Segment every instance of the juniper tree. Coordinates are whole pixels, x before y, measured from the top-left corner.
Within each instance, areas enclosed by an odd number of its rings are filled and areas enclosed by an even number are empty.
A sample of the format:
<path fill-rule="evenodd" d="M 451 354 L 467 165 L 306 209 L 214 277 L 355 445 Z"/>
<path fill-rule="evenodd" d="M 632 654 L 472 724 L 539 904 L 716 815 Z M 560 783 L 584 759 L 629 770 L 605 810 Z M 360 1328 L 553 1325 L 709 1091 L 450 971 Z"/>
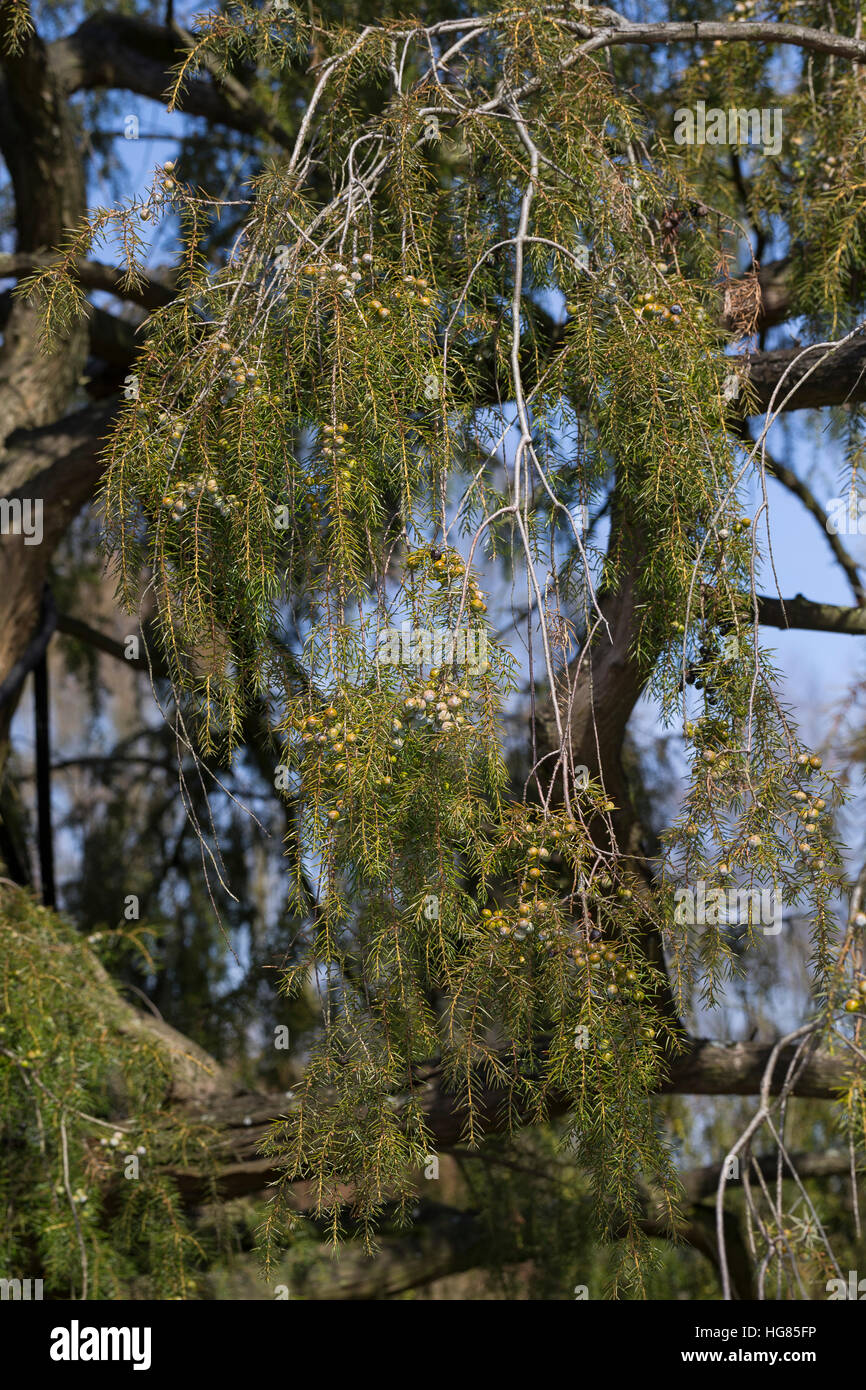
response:
<path fill-rule="evenodd" d="M 857 566 L 838 535 L 832 544 L 855 593 L 851 613 L 773 596 L 767 478 L 777 477 L 827 521 L 805 483 L 775 458 L 773 425 L 784 411 L 826 405 L 850 463 L 845 485 L 856 495 L 862 446 L 861 63 L 866 55 L 855 6 L 742 6 L 717 17 L 689 5 L 628 18 L 604 7 L 516 6 L 341 25 L 279 3 L 207 13 L 189 30 L 159 29 L 169 104 L 261 134 L 261 163 L 249 182 L 217 190 L 180 157 L 157 166 L 147 195 L 87 211 L 71 173 L 51 226 L 6 261 L 19 282 L 3 350 L 7 431 L 26 425 L 33 441 L 7 445 L 7 488 L 42 486 L 46 451 L 80 505 L 95 488 L 120 604 L 153 613 L 147 659 L 170 680 L 172 735 L 200 772 L 230 763 L 264 713 L 274 790 L 285 802 L 286 998 L 314 987 L 322 1017 L 292 1099 L 257 1114 L 266 1169 L 279 1182 L 261 1229 L 264 1250 L 295 1227 L 293 1184 L 313 1181 L 312 1217 L 338 1239 L 408 1215 L 431 1154 L 552 1122 L 619 1254 L 613 1289 L 644 1288 L 655 1236 L 680 1231 L 717 1260 L 723 1294 L 731 1293 L 729 1158 L 748 1175 L 756 1141 L 771 1140 L 794 1176 L 784 1129 L 789 1097 L 841 1095 L 837 1117 L 856 1168 L 863 1140 L 861 887 L 842 858 L 835 821 L 844 788 L 802 738 L 783 699 L 762 624 L 858 630 L 864 598 Z M 764 940 L 760 893 L 810 923 L 812 1002 L 798 1027 L 774 1046 L 714 1050 L 689 1036 L 693 1008 L 715 1006 Z M 49 73 L 53 100 L 106 81 L 154 92 L 153 75 L 128 62 L 151 28 L 100 15 L 46 49 L 23 10 L 8 10 L 5 153 L 19 203 L 30 178 L 10 148 L 30 71 Z M 679 1182 L 659 1091 L 761 1094 L 717 1174 L 717 1219 Z M 744 1204 L 762 1289 L 793 1297 L 837 1265 L 811 1200 L 796 1231 L 788 1194 L 771 1195 L 759 1162 Z M 151 310 L 119 399 L 51 425 L 84 358 L 86 289 L 102 286 Z M 629 718 L 647 692 L 688 749 L 688 785 L 668 827 L 648 824 L 624 752 Z M 680 141 L 681 118 L 708 95 L 721 112 L 780 111 L 785 135 L 780 150 Z M 69 517 L 65 513 L 9 598 L 20 618 L 3 646 L 7 670 L 27 655 L 48 555 Z M 176 226 L 180 255 L 172 286 L 155 286 L 144 267 L 155 227 Z M 34 1102 L 21 1046 L 7 1049 L 10 1105 Z M 765 350 L 767 329 L 796 317 L 815 346 Z M 230 886 L 203 831 L 202 873 L 215 903 Z M 292 100 L 311 54 L 315 61 L 300 108 Z M 121 78 L 96 49 L 116 42 Z M 699 921 L 677 907 L 699 891 Z"/>

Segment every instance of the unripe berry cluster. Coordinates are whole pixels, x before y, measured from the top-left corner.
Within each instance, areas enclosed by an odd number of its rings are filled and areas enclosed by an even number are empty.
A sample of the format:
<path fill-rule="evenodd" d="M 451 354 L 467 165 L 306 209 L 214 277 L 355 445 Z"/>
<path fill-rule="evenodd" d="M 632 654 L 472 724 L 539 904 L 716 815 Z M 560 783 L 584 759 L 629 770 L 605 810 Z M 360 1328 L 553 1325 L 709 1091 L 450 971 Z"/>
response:
<path fill-rule="evenodd" d="M 443 733 L 455 732 L 467 723 L 467 713 L 472 716 L 466 705 L 473 697 L 469 689 L 447 681 L 438 683 L 437 688 L 427 687 L 418 694 L 407 698 L 403 707 L 419 727 L 429 727 Z"/>
<path fill-rule="evenodd" d="M 262 398 L 266 393 L 259 370 L 245 365 L 242 357 L 232 350 L 232 346 L 226 339 L 219 339 L 216 347 L 222 356 L 228 358 L 229 379 L 220 398 L 222 404 L 227 404 L 237 395 L 242 392 L 248 392 L 255 398 Z"/>
<path fill-rule="evenodd" d="M 407 286 L 407 294 L 410 299 L 417 298 L 419 303 L 426 307 L 431 305 L 432 301 L 430 296 L 427 292 L 429 286 L 426 279 L 421 278 L 410 275 L 406 275 L 403 279 L 404 286 Z"/>
<path fill-rule="evenodd" d="M 353 470 L 358 462 L 350 453 L 351 446 L 347 439 L 349 428 L 347 422 L 338 422 L 336 426 L 329 424 L 322 425 L 322 453 L 325 460 L 332 466 L 339 466 L 340 479 L 345 483 L 350 483 L 354 477 Z"/>
<path fill-rule="evenodd" d="M 339 260 L 332 261 L 310 262 L 302 266 L 302 272 L 307 278 L 315 279 L 322 285 L 342 295 L 343 298 L 350 301 L 354 299 L 357 287 L 362 278 L 362 273 L 358 268 L 358 259 L 354 258 L 351 268 Z M 372 257 L 365 256 L 360 259 L 368 265 Z"/>
<path fill-rule="evenodd" d="M 639 317 L 656 317 L 676 328 L 680 327 L 682 308 L 677 302 L 668 308 L 660 303 L 652 292 L 646 292 L 638 296 L 637 305 L 637 312 Z"/>
<path fill-rule="evenodd" d="M 162 508 L 170 513 L 174 519 L 180 519 L 195 501 L 209 501 L 222 516 L 226 516 L 237 504 L 237 497 L 233 494 L 224 495 L 220 490 L 216 479 L 205 474 L 199 474 L 190 479 L 178 482 L 168 488 L 161 501 Z"/>
<path fill-rule="evenodd" d="M 464 563 L 458 552 L 451 550 L 445 552 L 435 547 L 409 553 L 405 562 L 407 570 L 413 575 L 420 574 L 424 579 L 437 581 L 442 589 L 450 588 L 457 580 L 463 581 L 465 570 Z M 483 594 L 476 580 L 470 576 L 468 588 L 469 608 L 472 613 L 482 614 L 487 611 L 487 605 Z"/>

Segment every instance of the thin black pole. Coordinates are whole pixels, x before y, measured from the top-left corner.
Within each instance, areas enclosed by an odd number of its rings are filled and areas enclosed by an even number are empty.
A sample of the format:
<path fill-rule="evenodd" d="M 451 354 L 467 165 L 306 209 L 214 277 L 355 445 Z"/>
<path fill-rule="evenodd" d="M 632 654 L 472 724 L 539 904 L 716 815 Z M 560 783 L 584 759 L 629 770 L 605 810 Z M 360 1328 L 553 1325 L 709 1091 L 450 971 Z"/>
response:
<path fill-rule="evenodd" d="M 40 873 L 43 905 L 52 908 L 56 905 L 51 807 L 50 737 L 49 716 L 49 686 L 46 654 L 43 654 L 34 668 L 34 689 L 38 834 Z"/>

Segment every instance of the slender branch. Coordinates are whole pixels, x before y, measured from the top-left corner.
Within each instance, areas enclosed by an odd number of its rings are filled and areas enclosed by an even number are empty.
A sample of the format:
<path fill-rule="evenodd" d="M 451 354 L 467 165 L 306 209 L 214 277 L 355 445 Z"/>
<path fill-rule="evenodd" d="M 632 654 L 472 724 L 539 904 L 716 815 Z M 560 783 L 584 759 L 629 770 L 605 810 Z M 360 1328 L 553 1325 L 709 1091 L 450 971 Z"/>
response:
<path fill-rule="evenodd" d="M 132 657 L 127 655 L 124 645 L 120 642 L 72 615 L 62 613 L 57 616 L 57 630 L 65 635 L 72 637 L 118 660 L 135 669 L 147 671 L 152 670 L 155 675 L 166 675 L 168 670 L 154 653 L 149 663 L 145 656 Z"/>

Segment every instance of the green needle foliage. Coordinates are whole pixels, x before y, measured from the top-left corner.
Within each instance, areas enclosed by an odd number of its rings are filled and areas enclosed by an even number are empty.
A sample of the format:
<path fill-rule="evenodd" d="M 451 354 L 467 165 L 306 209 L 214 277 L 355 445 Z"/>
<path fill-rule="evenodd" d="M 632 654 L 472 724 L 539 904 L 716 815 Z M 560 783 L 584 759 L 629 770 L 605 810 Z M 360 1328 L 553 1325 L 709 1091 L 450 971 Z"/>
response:
<path fill-rule="evenodd" d="M 0 1237 L 3 1271 L 44 1279 L 44 1296 L 107 1299 L 134 1295 L 143 1298 L 184 1298 L 192 1296 L 206 1252 L 190 1226 L 168 1168 L 186 1161 L 207 1161 L 203 1130 L 177 1119 L 167 1122 L 163 1106 L 171 1081 L 163 1050 L 144 1030 L 129 1027 L 130 1010 L 114 992 L 92 946 L 59 916 L 35 906 L 27 893 L 4 885 L 0 889 L 3 950 L 0 954 L 0 1136 L 5 1160 L 0 1171 L 0 1191 L 5 1217 Z M 124 942 L 119 932 L 102 939 L 110 957 L 122 948 L 139 947 L 138 933 Z"/>
<path fill-rule="evenodd" d="M 467 1142 L 476 1140 L 480 1092 L 494 1083 L 510 1098 L 502 1126 L 545 1116 L 554 1096 L 568 1098 L 566 1137 L 590 1172 L 604 1228 L 621 1237 L 627 1276 L 638 1280 L 645 1253 L 638 1180 L 648 1178 L 673 1214 L 677 1199 L 667 1142 L 648 1102 L 677 1043 L 658 968 L 644 950 L 649 930 L 668 944 L 675 1004 L 712 999 L 739 964 L 723 925 L 694 936 L 673 917 L 675 882 L 774 889 L 813 918 L 816 995 L 831 1015 L 841 999 L 829 904 L 841 881 L 831 819 L 841 795 L 802 744 L 775 692 L 773 664 L 756 645 L 752 600 L 762 538 L 742 513 L 741 486 L 756 464 L 729 426 L 749 388 L 719 323 L 720 290 L 731 287 L 740 229 L 723 193 L 719 150 L 675 144 L 668 111 L 652 122 L 600 50 L 578 59 L 572 11 L 533 5 L 495 9 L 427 30 L 412 21 L 315 32 L 322 62 L 293 155 L 275 158 L 254 183 L 242 231 L 222 265 L 209 263 L 205 243 L 221 204 L 166 165 L 147 199 L 94 219 L 69 241 L 62 264 L 34 278 L 55 329 L 76 311 L 69 264 L 111 233 L 136 275 L 143 227 L 163 215 L 178 217 L 186 255 L 177 299 L 154 315 L 111 446 L 102 500 L 121 599 L 132 610 L 151 592 L 184 733 L 205 755 L 236 747 L 252 704 L 264 697 L 273 713 L 276 779 L 297 825 L 287 849 L 288 904 L 305 922 L 283 985 L 289 995 L 314 981 L 325 1021 L 290 1118 L 276 1124 L 267 1147 L 284 1165 L 285 1181 L 310 1175 L 339 1236 L 339 1188 L 353 1185 L 356 1219 L 370 1235 L 386 1203 L 411 1201 L 411 1172 L 431 1149 L 421 1069 L 433 1057 L 465 1106 Z M 631 658 L 672 719 L 683 719 L 694 755 L 686 803 L 651 874 L 602 832 L 617 811 L 600 776 L 580 777 L 568 757 L 568 682 L 608 641 L 601 605 L 635 573 L 638 619 Z M 821 158 L 829 130 L 843 176 L 863 151 L 853 71 L 809 57 L 809 76 L 785 98 L 785 121 L 804 133 L 795 161 L 757 155 L 750 199 L 763 218 L 790 207 L 792 181 L 812 271 L 799 280 L 803 312 L 840 330 L 851 325 L 864 204 L 856 180 L 828 178 Z M 513 795 L 504 762 L 503 721 L 518 675 L 487 614 L 497 566 L 529 610 L 525 632 L 560 725 L 555 745 L 534 771 L 538 794 Z M 284 5 L 267 16 L 240 4 L 205 21 L 179 86 L 201 65 L 245 58 L 275 75 L 312 41 L 308 18 Z M 690 102 L 712 73 L 720 105 L 777 105 L 765 48 L 684 59 L 672 105 Z M 456 657 L 391 660 L 389 635 L 402 627 L 459 638 Z M 580 508 L 598 506 L 613 489 L 611 546 L 602 556 L 576 521 Z M 697 669 L 704 713 L 687 719 L 683 680 Z M 755 282 L 747 276 L 738 289 L 743 331 Z M 292 1216 L 278 1199 L 266 1224 L 270 1236 Z M 300 659 L 285 661 L 287 631 Z"/>

